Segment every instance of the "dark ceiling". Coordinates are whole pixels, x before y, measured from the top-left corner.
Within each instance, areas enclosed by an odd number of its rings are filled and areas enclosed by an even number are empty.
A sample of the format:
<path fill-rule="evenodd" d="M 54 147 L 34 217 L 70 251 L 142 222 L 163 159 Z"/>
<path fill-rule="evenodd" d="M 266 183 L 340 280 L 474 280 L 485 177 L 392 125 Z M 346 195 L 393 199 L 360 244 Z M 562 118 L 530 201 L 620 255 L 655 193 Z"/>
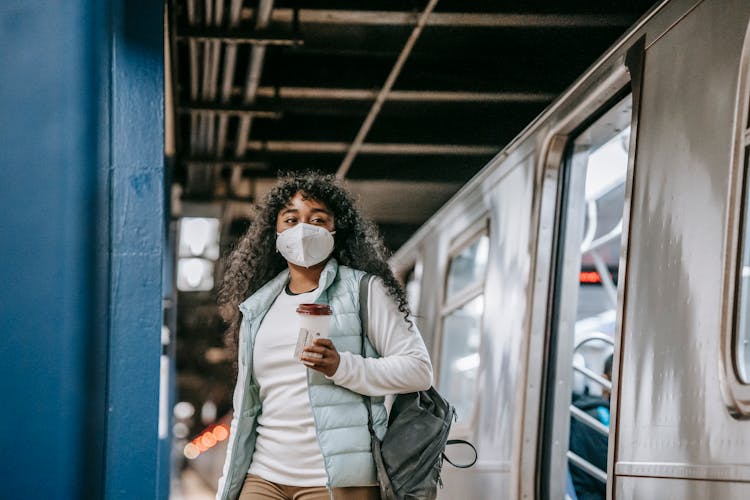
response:
<path fill-rule="evenodd" d="M 652 0 L 401 1 L 325 1 L 171 0 L 169 12 L 176 145 L 174 183 L 182 206 L 204 207 L 222 220 L 222 246 L 226 249 L 247 225 L 253 202 L 269 189 L 278 172 L 314 168 L 344 177 L 367 214 L 378 223 L 390 248 L 395 250 L 424 222 L 656 2 Z M 180 397 L 199 403 L 209 397 L 227 410 L 232 379 L 230 362 L 208 361 L 205 354 L 210 347 L 220 348 L 222 328 L 211 293 L 180 293 L 177 332 Z"/>
<path fill-rule="evenodd" d="M 592 0 L 504 1 L 381 1 L 375 2 L 311 1 L 173 0 L 171 12 L 174 59 L 177 122 L 176 182 L 182 186 L 182 200 L 203 202 L 252 201 L 263 194 L 278 171 L 314 168 L 346 177 L 367 213 L 381 225 L 388 245 L 395 250 L 408 236 L 571 83 L 655 2 L 651 0 L 613 1 Z M 404 192 L 411 193 L 408 207 L 402 207 Z"/>

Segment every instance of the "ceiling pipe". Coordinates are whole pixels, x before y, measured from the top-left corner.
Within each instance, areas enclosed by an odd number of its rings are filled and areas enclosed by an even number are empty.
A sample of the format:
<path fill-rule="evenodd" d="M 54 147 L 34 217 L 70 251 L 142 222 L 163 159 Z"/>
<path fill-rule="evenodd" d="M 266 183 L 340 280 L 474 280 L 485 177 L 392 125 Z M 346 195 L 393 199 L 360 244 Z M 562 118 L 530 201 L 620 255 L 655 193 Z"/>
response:
<path fill-rule="evenodd" d="M 337 178 L 344 178 L 350 168 L 353 161 L 360 149 L 366 136 L 380 111 L 385 100 L 392 88 L 404 65 L 423 30 L 428 18 L 437 4 L 438 0 L 431 0 L 425 8 L 402 50 L 385 83 L 378 94 L 375 101 L 350 147 L 336 174 Z"/>
<path fill-rule="evenodd" d="M 463 27 L 470 28 L 474 27 L 509 28 L 583 28 L 606 27 L 629 27 L 635 20 L 633 16 L 620 14 L 521 14 L 499 13 L 461 13 L 440 12 L 432 14 L 426 22 L 426 26 Z M 299 21 L 306 24 L 343 25 L 410 26 L 417 22 L 417 14 L 412 12 L 390 11 L 383 11 L 311 9 L 299 9 Z M 294 9 L 280 8 L 273 11 L 271 21 L 278 23 L 292 23 L 294 19 Z M 242 10 L 242 18 L 251 19 L 255 10 L 248 8 Z"/>
<path fill-rule="evenodd" d="M 197 99 L 199 94 L 198 57 L 198 50 L 197 41 L 191 39 L 188 44 L 189 58 L 190 86 L 190 92 L 191 100 Z M 190 143 L 189 147 L 192 154 L 196 154 L 198 150 L 198 127 L 199 117 L 194 113 L 190 118 Z M 187 15 L 189 25 L 194 25 L 196 21 L 196 15 L 195 0 L 187 0 Z"/>
<path fill-rule="evenodd" d="M 558 94 L 543 92 L 480 92 L 413 90 L 391 90 L 386 97 L 388 101 L 411 102 L 468 102 L 501 103 L 523 102 L 534 103 L 545 103 L 554 99 Z M 378 90 L 361 89 L 298 87 L 278 87 L 278 93 L 275 87 L 258 87 L 257 97 L 270 98 L 278 97 L 282 99 L 337 100 L 375 100 L 378 94 Z"/>
<path fill-rule="evenodd" d="M 187 40 L 193 40 L 207 42 L 217 41 L 227 43 L 259 45 L 292 46 L 302 45 L 305 41 L 291 34 L 282 32 L 258 32 L 254 34 L 249 34 L 233 33 L 218 29 L 203 29 L 201 30 L 189 30 L 178 35 L 177 39 L 182 41 Z"/>
<path fill-rule="evenodd" d="M 256 93 L 260 81 L 266 49 L 266 45 L 253 45 L 251 51 L 251 58 L 248 70 L 243 101 L 244 104 L 254 104 Z M 237 138 L 235 152 L 236 157 L 241 158 L 245 153 L 251 127 L 252 120 L 252 116 L 246 115 L 241 118 Z M 258 8 L 256 12 L 256 29 L 260 30 L 268 26 L 273 6 L 273 0 L 260 0 Z"/>
<path fill-rule="evenodd" d="M 236 66 L 237 44 L 229 42 L 225 47 L 223 77 L 221 93 L 221 102 L 224 104 L 228 103 L 232 94 L 232 85 Z M 227 132 L 229 115 L 225 114 L 220 114 L 218 132 L 216 154 L 216 158 L 220 158 L 224 155 L 224 151 L 226 147 Z M 230 5 L 229 24 L 231 29 L 236 28 L 239 23 L 242 4 L 242 0 L 232 0 Z M 217 2 L 223 4 L 223 0 L 217 0 Z"/>
<path fill-rule="evenodd" d="M 431 144 L 391 143 L 362 143 L 359 149 L 360 154 L 409 155 L 456 155 L 460 156 L 483 155 L 492 155 L 498 152 L 499 147 L 492 145 Z M 346 142 L 287 141 L 247 141 L 246 149 L 259 152 L 263 151 L 275 153 L 281 152 L 296 153 L 329 153 L 333 154 L 346 152 L 351 145 Z"/>

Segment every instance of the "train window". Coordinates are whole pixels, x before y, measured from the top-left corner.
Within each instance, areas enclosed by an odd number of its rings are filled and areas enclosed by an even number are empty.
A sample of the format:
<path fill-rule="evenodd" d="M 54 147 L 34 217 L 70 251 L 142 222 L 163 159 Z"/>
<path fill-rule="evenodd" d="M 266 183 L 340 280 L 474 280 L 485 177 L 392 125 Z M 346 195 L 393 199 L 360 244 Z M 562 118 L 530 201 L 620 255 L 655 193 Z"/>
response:
<path fill-rule="evenodd" d="M 412 314 L 416 315 L 418 310 L 421 290 L 422 265 L 421 261 L 417 261 L 415 265 L 404 275 L 404 286 L 410 310 L 412 311 Z"/>
<path fill-rule="evenodd" d="M 737 97 L 735 137 L 729 197 L 729 227 L 727 233 L 727 274 L 729 278 L 725 284 L 723 302 L 722 363 L 724 372 L 722 393 L 729 410 L 734 416 L 745 418 L 750 415 L 750 26 L 744 44 Z"/>
<path fill-rule="evenodd" d="M 489 244 L 489 237 L 485 234 L 483 234 L 467 246 L 458 254 L 451 259 L 448 275 L 447 286 L 447 296 L 451 297 L 471 285 L 481 282 L 484 278 L 487 263 Z"/>
<path fill-rule="evenodd" d="M 479 345 L 480 347 L 482 317 L 484 309 L 483 289 L 489 249 L 489 239 L 487 233 L 487 222 L 484 218 L 474 231 L 467 232 L 471 236 L 456 246 L 449 261 L 446 284 L 445 302 L 442 311 L 442 322 L 438 386 L 443 394 L 456 408 L 459 429 L 468 427 L 472 421 L 477 397 L 477 379 L 480 362 Z"/>
<path fill-rule="evenodd" d="M 750 128 L 745 132 L 744 157 L 745 182 L 744 191 L 743 210 L 744 232 L 741 245 L 741 265 L 739 275 L 739 288 L 736 317 L 736 332 L 734 346 L 734 359 L 736 366 L 737 375 L 744 384 L 750 383 L 750 227 L 750 192 L 747 175 L 750 157 Z"/>
<path fill-rule="evenodd" d="M 606 486 L 610 379 L 618 301 L 619 264 L 629 149 L 632 96 L 626 96 L 574 138 L 570 145 L 563 176 L 564 182 L 561 206 L 557 272 L 547 382 L 547 413 L 545 417 L 543 466 L 548 498 L 562 498 L 567 494 L 573 498 L 604 497 Z"/>
<path fill-rule="evenodd" d="M 736 320 L 734 340 L 734 361 L 738 378 L 745 384 L 750 383 L 750 226 L 750 112 L 748 108 L 750 104 L 746 102 L 742 109 L 746 116 L 740 122 L 746 125 L 740 129 L 739 140 L 739 148 L 742 152 L 742 171 L 744 175 L 744 182 L 742 198 L 742 208 L 741 219 L 743 228 L 740 246 L 740 257 L 738 277 L 738 293 L 735 316 Z M 744 93 L 747 97 L 750 77 L 750 69 L 746 69 Z"/>
<path fill-rule="evenodd" d="M 484 306 L 483 296 L 479 295 L 463 306 L 446 315 L 443 320 L 439 384 L 443 396 L 455 406 L 459 422 L 467 424 L 473 413 L 476 396 L 476 382 L 479 365 L 479 352 L 481 320 Z"/>

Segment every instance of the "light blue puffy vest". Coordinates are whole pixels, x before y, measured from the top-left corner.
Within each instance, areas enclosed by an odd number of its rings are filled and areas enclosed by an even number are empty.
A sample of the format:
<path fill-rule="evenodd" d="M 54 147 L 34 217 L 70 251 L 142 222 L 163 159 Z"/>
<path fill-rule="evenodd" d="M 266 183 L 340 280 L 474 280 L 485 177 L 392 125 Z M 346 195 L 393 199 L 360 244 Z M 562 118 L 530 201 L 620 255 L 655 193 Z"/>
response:
<path fill-rule="evenodd" d="M 308 391 L 318 439 L 328 477 L 328 488 L 377 485 L 374 463 L 371 452 L 371 439 L 367 424 L 367 411 L 361 395 L 334 384 L 318 371 L 308 370 Z M 234 395 L 233 433 L 230 437 L 229 467 L 217 499 L 233 500 L 238 497 L 251 462 L 256 440 L 257 417 L 262 411 L 258 386 L 252 375 L 252 356 L 255 337 L 265 315 L 278 295 L 282 292 L 289 278 L 289 270 L 284 270 L 239 306 L 243 316 L 240 329 L 238 379 Z M 333 311 L 333 319 L 329 335 L 338 350 L 361 354 L 361 328 L 359 316 L 359 279 L 365 273 L 338 264 L 332 257 L 320 275 L 319 286 L 323 291 L 316 302 L 329 304 Z M 373 424 L 376 435 L 382 439 L 387 425 L 387 416 L 382 397 L 372 397 Z M 368 357 L 379 357 L 368 341 L 366 347 Z"/>

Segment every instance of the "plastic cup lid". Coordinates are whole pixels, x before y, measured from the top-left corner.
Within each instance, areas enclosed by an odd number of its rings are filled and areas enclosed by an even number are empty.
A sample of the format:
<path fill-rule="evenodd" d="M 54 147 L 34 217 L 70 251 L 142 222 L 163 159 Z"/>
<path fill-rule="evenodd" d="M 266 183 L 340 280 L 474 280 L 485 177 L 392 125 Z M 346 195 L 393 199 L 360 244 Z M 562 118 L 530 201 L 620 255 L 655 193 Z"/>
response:
<path fill-rule="evenodd" d="M 313 315 L 332 315 L 332 310 L 330 306 L 326 304 L 300 304 L 296 310 L 296 312 L 300 314 Z"/>

